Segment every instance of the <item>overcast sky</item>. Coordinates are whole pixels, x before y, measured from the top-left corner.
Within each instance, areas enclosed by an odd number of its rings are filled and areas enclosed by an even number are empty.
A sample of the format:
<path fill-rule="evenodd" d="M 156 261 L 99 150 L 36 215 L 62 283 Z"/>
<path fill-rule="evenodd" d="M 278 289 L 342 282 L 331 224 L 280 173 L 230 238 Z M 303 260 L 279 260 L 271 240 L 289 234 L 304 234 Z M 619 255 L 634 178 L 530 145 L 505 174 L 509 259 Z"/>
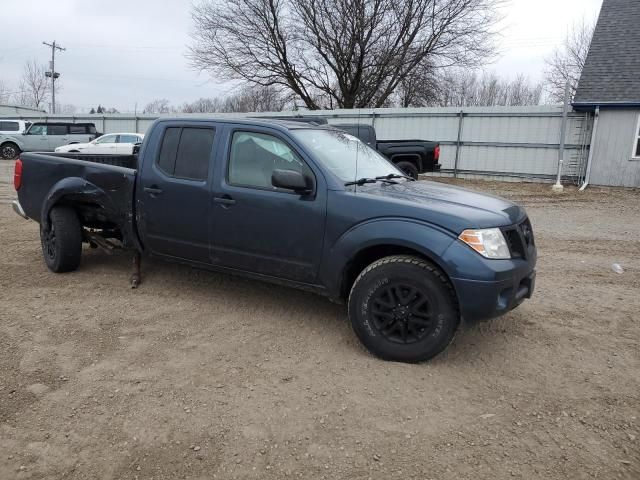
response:
<path fill-rule="evenodd" d="M 61 73 L 61 90 L 56 97 L 59 103 L 76 105 L 81 112 L 99 104 L 127 111 L 141 110 L 147 102 L 157 98 L 167 98 L 174 104 L 227 93 L 232 86 L 192 70 L 185 57 L 191 27 L 190 12 L 191 0 L 111 0 L 107 1 L 75 0 L 2 0 L 2 40 L 0 44 L 0 80 L 16 90 L 24 62 L 32 58 L 47 65 L 51 50 L 41 43 L 55 40 L 68 49 L 56 56 L 56 70 Z M 501 58 L 485 68 L 508 78 L 523 72 L 535 81 L 542 79 L 544 59 L 563 39 L 572 23 L 583 19 L 596 19 L 602 0 L 511 0 L 503 10 L 505 18 L 501 28 Z"/>

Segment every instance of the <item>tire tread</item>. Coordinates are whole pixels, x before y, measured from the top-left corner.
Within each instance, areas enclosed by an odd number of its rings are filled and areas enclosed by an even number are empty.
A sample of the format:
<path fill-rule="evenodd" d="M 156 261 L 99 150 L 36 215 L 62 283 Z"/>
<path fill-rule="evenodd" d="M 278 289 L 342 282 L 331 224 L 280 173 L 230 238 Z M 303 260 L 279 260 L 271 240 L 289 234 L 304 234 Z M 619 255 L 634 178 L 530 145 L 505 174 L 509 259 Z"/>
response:
<path fill-rule="evenodd" d="M 446 288 L 452 302 L 457 318 L 457 324 L 452 335 L 442 348 L 435 352 L 426 352 L 421 356 L 408 361 L 411 363 L 415 363 L 427 360 L 435 356 L 447 347 L 453 340 L 460 323 L 460 312 L 456 294 L 452 284 L 442 270 L 432 263 L 420 257 L 406 254 L 398 254 L 381 258 L 373 262 L 361 271 L 352 285 L 348 299 L 349 310 L 352 304 L 352 297 L 360 282 L 370 273 L 376 269 L 386 265 L 401 264 L 414 266 L 433 274 Z M 380 357 L 386 360 L 393 360 L 393 358 L 382 356 Z"/>

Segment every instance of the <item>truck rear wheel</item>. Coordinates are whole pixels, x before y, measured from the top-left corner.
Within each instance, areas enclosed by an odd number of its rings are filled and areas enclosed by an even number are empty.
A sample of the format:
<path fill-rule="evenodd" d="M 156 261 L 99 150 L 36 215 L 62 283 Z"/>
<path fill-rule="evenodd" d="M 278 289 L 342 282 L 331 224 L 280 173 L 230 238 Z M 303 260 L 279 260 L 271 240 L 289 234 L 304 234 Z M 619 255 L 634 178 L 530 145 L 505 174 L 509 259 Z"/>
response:
<path fill-rule="evenodd" d="M 14 143 L 10 142 L 6 142 L 0 146 L 0 157 L 6 160 L 11 160 L 16 158 L 20 153 L 20 148 Z"/>
<path fill-rule="evenodd" d="M 352 286 L 348 304 L 349 316 L 355 333 L 368 350 L 384 360 L 407 362 L 418 362 L 428 360 L 443 351 L 453 339 L 459 323 L 459 315 L 454 291 L 450 283 L 443 273 L 432 264 L 418 257 L 407 255 L 394 255 L 377 260 L 362 271 Z"/>
<path fill-rule="evenodd" d="M 418 178 L 419 172 L 417 167 L 412 162 L 406 161 L 401 161 L 396 164 L 397 167 L 401 170 L 407 175 L 417 180 Z"/>
<path fill-rule="evenodd" d="M 82 247 L 82 228 L 78 217 L 76 213 L 72 208 L 59 206 L 52 209 L 50 213 L 50 218 L 49 225 L 46 229 L 41 222 L 40 230 L 42 249 L 45 262 L 48 268 L 55 273 L 69 272 L 77 269 L 80 263 Z"/>

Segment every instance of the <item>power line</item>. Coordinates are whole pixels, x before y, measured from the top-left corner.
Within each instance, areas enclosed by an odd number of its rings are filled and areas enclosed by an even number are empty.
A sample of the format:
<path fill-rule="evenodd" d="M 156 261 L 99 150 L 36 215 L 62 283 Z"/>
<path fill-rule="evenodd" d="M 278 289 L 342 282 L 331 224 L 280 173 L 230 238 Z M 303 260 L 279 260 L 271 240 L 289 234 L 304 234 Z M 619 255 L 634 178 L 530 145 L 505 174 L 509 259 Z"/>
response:
<path fill-rule="evenodd" d="M 61 75 L 55 71 L 55 56 L 56 50 L 65 51 L 66 49 L 56 44 L 55 40 L 51 44 L 43 41 L 42 43 L 47 46 L 51 47 L 52 53 L 52 58 L 50 67 L 50 71 L 45 72 L 45 76 L 50 77 L 51 79 L 51 87 L 52 95 L 51 110 L 54 115 L 56 106 L 55 97 L 55 80 Z"/>

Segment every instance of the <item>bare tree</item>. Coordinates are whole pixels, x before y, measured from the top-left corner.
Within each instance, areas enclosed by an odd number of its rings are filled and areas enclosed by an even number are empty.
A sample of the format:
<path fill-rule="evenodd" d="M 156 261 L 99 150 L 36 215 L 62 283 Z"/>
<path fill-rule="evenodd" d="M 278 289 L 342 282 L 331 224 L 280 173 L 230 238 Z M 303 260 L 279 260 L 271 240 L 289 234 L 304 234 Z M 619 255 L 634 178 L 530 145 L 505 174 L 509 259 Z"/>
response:
<path fill-rule="evenodd" d="M 439 85 L 438 76 L 431 65 L 424 64 L 417 67 L 401 79 L 395 93 L 395 100 L 393 104 L 403 107 L 422 107 L 432 105 L 437 102 L 441 90 Z"/>
<path fill-rule="evenodd" d="M 193 102 L 187 103 L 189 102 L 184 103 L 181 108 L 181 111 L 185 113 L 214 113 L 222 111 L 222 103 L 219 98 L 201 98 Z"/>
<path fill-rule="evenodd" d="M 175 108 L 171 106 L 168 99 L 156 99 L 146 105 L 143 110 L 143 113 L 148 114 L 162 114 L 171 113 L 175 112 Z"/>
<path fill-rule="evenodd" d="M 230 112 L 257 112 L 280 111 L 284 109 L 287 101 L 277 90 L 272 87 L 258 87 L 250 88 L 244 87 L 236 93 L 226 97 L 201 98 L 193 102 L 185 102 L 180 109 L 183 113 L 207 113 Z"/>
<path fill-rule="evenodd" d="M 70 115 L 77 113 L 77 109 L 78 110 L 76 106 L 72 104 L 61 104 L 56 102 L 56 112 L 61 114 Z"/>
<path fill-rule="evenodd" d="M 14 97 L 14 101 L 19 105 L 31 107 L 38 109 L 44 109 L 50 88 L 49 82 L 45 75 L 46 67 L 38 64 L 34 59 L 26 62 L 23 69 L 23 74 L 18 87 L 18 91 Z"/>
<path fill-rule="evenodd" d="M 204 0 L 191 11 L 195 27 L 189 57 L 195 67 L 229 79 L 238 79 L 250 84 L 284 89 L 301 99 L 309 109 L 330 108 L 378 107 L 385 104 L 411 72 L 423 64 L 439 68 L 455 65 L 468 67 L 476 66 L 495 53 L 494 28 L 497 18 L 497 7 L 503 0 Z"/>
<path fill-rule="evenodd" d="M 581 22 L 573 24 L 562 45 L 554 50 L 551 56 L 545 60 L 547 65 L 545 78 L 550 101 L 559 103 L 563 102 L 566 82 L 569 81 L 571 98 L 575 95 L 578 84 L 587 56 L 595 28 L 595 22 L 589 22 L 583 19 Z"/>
<path fill-rule="evenodd" d="M 513 80 L 502 79 L 493 73 L 485 73 L 481 75 L 471 72 L 451 70 L 437 80 L 438 88 L 436 100 L 428 103 L 426 105 L 463 107 L 470 106 L 512 106 L 535 105 L 541 104 L 543 84 L 533 84 L 523 75 L 519 75 Z"/>
<path fill-rule="evenodd" d="M 11 92 L 9 87 L 8 84 L 1 80 L 0 81 L 0 104 L 5 104 L 10 102 L 11 96 Z"/>
<path fill-rule="evenodd" d="M 281 111 L 285 107 L 286 101 L 275 88 L 271 87 L 243 87 L 237 94 L 227 97 L 224 102 L 223 111 L 228 112 L 260 112 Z"/>

